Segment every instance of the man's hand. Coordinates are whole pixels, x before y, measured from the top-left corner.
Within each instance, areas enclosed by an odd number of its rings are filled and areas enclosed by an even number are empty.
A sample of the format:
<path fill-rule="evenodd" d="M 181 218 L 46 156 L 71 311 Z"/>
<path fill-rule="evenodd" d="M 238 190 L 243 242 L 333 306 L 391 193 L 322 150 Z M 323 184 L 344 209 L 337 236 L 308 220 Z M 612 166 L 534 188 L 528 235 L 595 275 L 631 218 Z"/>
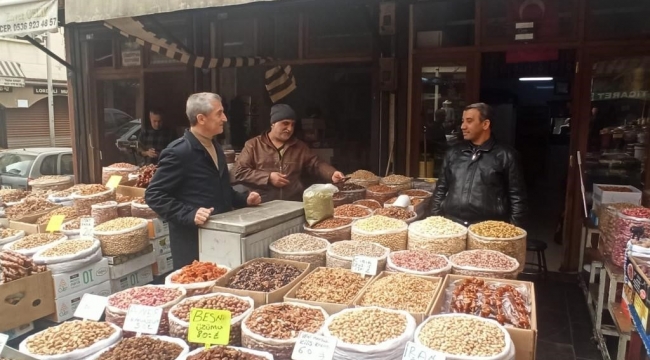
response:
<path fill-rule="evenodd" d="M 210 209 L 204 208 L 199 208 L 196 213 L 194 220 L 194 222 L 197 226 L 202 225 L 207 221 L 211 214 L 214 210 L 214 208 L 208 208 Z"/>
<path fill-rule="evenodd" d="M 256 206 L 260 204 L 261 203 L 261 199 L 260 195 L 256 192 L 250 192 L 247 198 L 247 205 L 250 206 Z"/>
<path fill-rule="evenodd" d="M 272 172 L 270 175 L 269 180 L 273 186 L 280 188 L 282 188 L 288 185 L 289 183 L 289 179 L 288 181 L 287 176 L 278 172 Z"/>
<path fill-rule="evenodd" d="M 332 177 L 332 182 L 336 184 L 344 180 L 345 178 L 344 174 L 339 171 L 335 171 Z"/>
<path fill-rule="evenodd" d="M 150 158 L 157 158 L 158 156 L 158 155 L 155 150 L 155 149 L 152 148 L 144 152 L 144 155 Z"/>

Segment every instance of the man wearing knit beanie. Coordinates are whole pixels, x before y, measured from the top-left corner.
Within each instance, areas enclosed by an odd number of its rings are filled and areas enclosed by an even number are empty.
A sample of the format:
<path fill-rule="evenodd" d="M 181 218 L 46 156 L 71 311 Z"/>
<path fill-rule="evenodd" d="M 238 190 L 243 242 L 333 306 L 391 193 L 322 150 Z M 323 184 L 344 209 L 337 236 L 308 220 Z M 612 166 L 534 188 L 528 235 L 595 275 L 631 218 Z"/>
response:
<path fill-rule="evenodd" d="M 322 179 L 323 181 L 337 183 L 344 179 L 344 175 L 325 162 L 320 161 L 316 154 L 303 142 L 294 137 L 295 124 L 297 120 L 297 113 L 287 104 L 276 104 L 271 108 L 270 119 L 271 127 L 269 131 L 246 142 L 245 146 L 238 158 L 235 173 L 236 180 L 261 195 L 263 202 L 274 200 L 280 200 L 301 201 L 304 188 L 301 179 L 308 174 Z"/>

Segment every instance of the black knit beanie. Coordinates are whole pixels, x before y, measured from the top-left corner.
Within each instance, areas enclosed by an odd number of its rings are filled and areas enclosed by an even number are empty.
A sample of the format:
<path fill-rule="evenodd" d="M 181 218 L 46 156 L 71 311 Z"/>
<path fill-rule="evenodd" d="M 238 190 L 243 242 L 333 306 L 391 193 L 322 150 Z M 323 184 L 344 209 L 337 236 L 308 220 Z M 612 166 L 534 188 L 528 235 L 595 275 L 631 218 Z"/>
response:
<path fill-rule="evenodd" d="M 283 104 L 277 104 L 272 106 L 270 114 L 270 123 L 273 124 L 279 121 L 288 120 L 292 120 L 297 121 L 297 115 L 293 109 L 289 105 Z"/>

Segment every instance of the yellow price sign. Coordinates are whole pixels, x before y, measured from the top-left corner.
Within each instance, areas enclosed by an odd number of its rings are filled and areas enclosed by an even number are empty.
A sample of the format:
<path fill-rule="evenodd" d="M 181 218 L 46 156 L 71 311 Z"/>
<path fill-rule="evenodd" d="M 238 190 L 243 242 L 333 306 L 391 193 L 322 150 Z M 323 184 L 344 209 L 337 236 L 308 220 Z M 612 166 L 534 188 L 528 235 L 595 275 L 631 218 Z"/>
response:
<path fill-rule="evenodd" d="M 190 313 L 188 333 L 188 342 L 207 344 L 206 347 L 210 345 L 228 345 L 230 336 L 231 315 L 231 311 L 193 308 Z"/>
<path fill-rule="evenodd" d="M 109 188 L 116 189 L 119 185 L 121 182 L 122 178 L 123 177 L 118 175 L 114 175 L 110 177 L 106 185 Z"/>
<path fill-rule="evenodd" d="M 65 215 L 55 215 L 50 218 L 50 220 L 46 228 L 46 232 L 56 232 L 60 231 L 63 222 L 65 218 Z"/>

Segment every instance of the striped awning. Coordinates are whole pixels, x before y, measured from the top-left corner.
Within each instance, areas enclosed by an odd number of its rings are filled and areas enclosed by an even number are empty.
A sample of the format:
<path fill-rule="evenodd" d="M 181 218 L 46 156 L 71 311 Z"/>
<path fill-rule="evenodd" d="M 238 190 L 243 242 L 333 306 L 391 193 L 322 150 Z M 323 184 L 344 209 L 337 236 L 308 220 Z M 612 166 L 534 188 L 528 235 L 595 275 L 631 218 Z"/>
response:
<path fill-rule="evenodd" d="M 25 87 L 25 75 L 21 68 L 20 64 L 16 62 L 0 60 L 0 86 L 13 87 Z"/>

